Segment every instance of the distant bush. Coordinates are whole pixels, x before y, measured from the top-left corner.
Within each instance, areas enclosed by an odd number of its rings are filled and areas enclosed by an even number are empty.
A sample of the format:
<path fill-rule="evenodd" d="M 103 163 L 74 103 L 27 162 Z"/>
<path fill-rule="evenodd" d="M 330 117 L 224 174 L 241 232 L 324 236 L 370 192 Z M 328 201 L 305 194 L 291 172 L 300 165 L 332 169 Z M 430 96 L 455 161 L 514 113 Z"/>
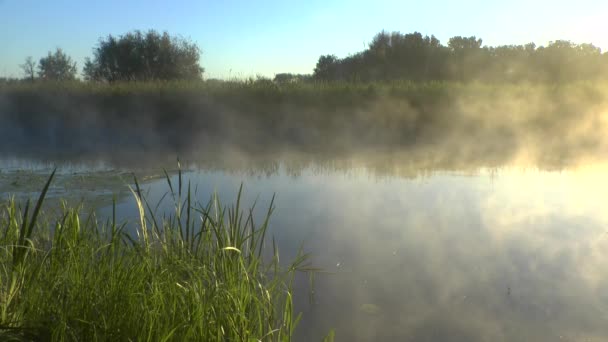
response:
<path fill-rule="evenodd" d="M 181 80 L 201 80 L 204 69 L 199 66 L 200 50 L 196 44 L 179 37 L 172 37 L 166 31 L 162 34 L 152 30 L 144 34 L 140 31 L 130 32 L 117 38 L 111 35 L 104 39 L 102 38 L 94 49 L 94 56 L 92 60 L 87 58 L 83 71 L 85 80 L 114 82 L 119 81 Z"/>
<path fill-rule="evenodd" d="M 58 47 L 54 53 L 49 52 L 47 56 L 40 59 L 38 67 L 39 68 L 38 77 L 43 80 L 62 81 L 68 81 L 76 79 L 76 63 L 72 61 L 71 57 L 68 56 Z"/>

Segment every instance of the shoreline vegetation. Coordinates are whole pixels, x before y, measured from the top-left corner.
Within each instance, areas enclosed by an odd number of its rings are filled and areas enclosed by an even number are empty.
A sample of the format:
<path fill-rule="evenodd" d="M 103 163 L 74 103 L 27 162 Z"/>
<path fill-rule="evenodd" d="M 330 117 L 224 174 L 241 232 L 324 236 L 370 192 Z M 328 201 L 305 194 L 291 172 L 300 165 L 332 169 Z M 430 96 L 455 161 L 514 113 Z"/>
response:
<path fill-rule="evenodd" d="M 362 83 L 346 82 L 278 83 L 265 79 L 252 79 L 244 82 L 191 81 L 90 83 L 82 82 L 37 82 L 0 86 L 0 153 L 7 157 L 84 158 L 102 156 L 146 159 L 150 152 L 173 159 L 179 155 L 191 160 L 207 155 L 275 156 L 284 153 L 346 157 L 353 153 L 403 153 L 425 165 L 449 165 L 459 159 L 482 167 L 506 164 L 515 159 L 525 159 L 551 168 L 601 156 L 606 150 L 605 133 L 608 128 L 608 82 L 582 81 L 565 83 L 523 82 L 514 83 L 389 81 Z"/>
<path fill-rule="evenodd" d="M 57 212 L 44 213 L 42 205 L 53 175 L 49 179 L 35 204 L 18 205 L 14 198 L 3 204 L 0 214 L 0 338 L 6 341 L 102 341 L 113 340 L 154 341 L 183 340 L 216 341 L 234 340 L 243 341 L 256 340 L 289 341 L 300 317 L 294 313 L 292 294 L 295 272 L 315 272 L 307 263 L 307 256 L 301 253 L 289 264 L 279 263 L 278 247 L 272 243 L 272 256 L 268 257 L 266 229 L 273 207 L 272 202 L 261 223 L 254 219 L 252 211 L 240 207 L 241 190 L 234 205 L 224 207 L 215 195 L 207 205 L 195 202 L 196 195 L 189 186 L 181 185 L 181 170 L 178 184 L 173 184 L 168 176 L 169 197 L 173 199 L 176 211 L 167 215 L 155 212 L 145 198 L 136 180 L 132 191 L 139 210 L 140 222 L 116 222 L 115 207 L 112 217 L 102 222 L 92 215 L 85 216 L 79 206 L 63 208 Z M 137 231 L 129 233 L 131 223 Z"/>
<path fill-rule="evenodd" d="M 424 35 L 419 32 L 407 33 L 381 31 L 374 36 L 364 49 L 341 58 L 333 54 L 320 55 L 312 74 L 294 74 L 286 72 L 275 74 L 274 81 L 278 83 L 326 81 L 370 82 L 404 80 L 419 82 L 439 81 L 466 82 L 476 81 L 487 82 L 562 82 L 604 80 L 608 77 L 608 53 L 590 43 L 577 43 L 566 40 L 551 41 L 545 46 L 538 46 L 534 43 L 493 46 L 483 45 L 483 40 L 475 36 L 453 36 L 445 45 L 433 35 Z M 111 35 L 100 37 L 96 45 L 92 47 L 93 57 L 86 57 L 80 74 L 85 81 L 114 83 L 128 81 L 202 80 L 205 70 L 201 65 L 202 49 L 190 40 L 164 32 L 134 30 L 118 36 Z M 20 65 L 24 77 L 22 81 L 69 81 L 78 79 L 78 65 L 65 51 L 59 48 L 36 61 L 32 56 L 26 57 L 24 63 Z M 20 81 L 13 79 L 0 79 L 0 83 Z"/>
<path fill-rule="evenodd" d="M 243 80 L 205 80 L 201 49 L 190 40 L 164 32 L 135 30 L 121 35 L 101 37 L 82 68 L 82 81 L 77 78 L 78 67 L 68 54 L 60 48 L 37 61 L 28 56 L 21 66 L 24 76 L 22 80 L 0 80 L 0 154 L 6 157 L 45 158 L 58 160 L 94 157 L 131 160 L 134 156 L 151 159 L 180 156 L 197 161 L 201 155 L 273 156 L 288 153 L 346 158 L 353 153 L 403 153 L 424 165 L 450 165 L 459 159 L 483 167 L 492 167 L 516 160 L 525 160 L 553 168 L 603 156 L 606 150 L 605 135 L 608 123 L 608 54 L 592 44 L 557 40 L 540 47 L 532 43 L 521 45 L 486 46 L 480 38 L 456 36 L 442 44 L 434 35 L 380 31 L 363 50 L 341 58 L 330 54 L 320 56 L 311 74 L 278 73 L 273 79 L 260 76 Z"/>

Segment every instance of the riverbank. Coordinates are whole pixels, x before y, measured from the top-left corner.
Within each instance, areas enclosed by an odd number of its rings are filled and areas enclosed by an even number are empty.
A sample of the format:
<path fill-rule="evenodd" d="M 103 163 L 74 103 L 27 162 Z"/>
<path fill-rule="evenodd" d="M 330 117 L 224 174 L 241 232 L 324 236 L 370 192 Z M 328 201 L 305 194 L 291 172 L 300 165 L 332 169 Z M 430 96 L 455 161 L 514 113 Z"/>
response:
<path fill-rule="evenodd" d="M 371 83 L 310 83 L 276 84 L 267 80 L 253 80 L 248 82 L 190 82 L 97 84 L 85 83 L 41 83 L 0 86 L 0 151 L 3 155 L 35 158 L 42 155 L 55 160 L 65 158 L 81 159 L 93 155 L 144 159 L 147 154 L 166 155 L 173 161 L 177 155 L 190 159 L 228 150 L 245 155 L 273 155 L 287 151 L 291 153 L 345 155 L 353 152 L 378 151 L 406 153 L 413 155 L 432 155 L 434 164 L 444 164 L 455 158 L 462 160 L 482 160 L 481 166 L 504 164 L 516 158 L 527 158 L 536 163 L 558 164 L 605 155 L 605 132 L 608 128 L 608 87 L 605 83 L 585 82 L 562 84 L 528 83 L 506 84 L 433 82 L 429 83 L 395 82 Z"/>
<path fill-rule="evenodd" d="M 272 258 L 264 257 L 263 249 L 268 221 L 273 209 L 272 202 L 266 216 L 260 221 L 240 206 L 239 200 L 232 206 L 223 206 L 215 196 L 208 204 L 194 202 L 191 187 L 171 183 L 168 177 L 171 196 L 175 204 L 174 214 L 167 216 L 154 212 L 136 182 L 132 192 L 140 211 L 140 222 L 117 222 L 114 214 L 107 221 L 83 214 L 80 206 L 65 206 L 58 212 L 39 211 L 49 188 L 50 178 L 36 203 L 19 204 L 14 200 L 9 200 L 0 211 L 0 277 L 0 339 L 34 341 L 177 340 L 267 340 L 290 341 L 298 319 L 294 312 L 292 301 L 293 278 L 296 271 L 310 272 L 305 256 L 301 255 L 288 265 L 279 264 L 278 248 L 273 245 Z M 136 232 L 128 232 L 127 226 L 136 227 Z"/>

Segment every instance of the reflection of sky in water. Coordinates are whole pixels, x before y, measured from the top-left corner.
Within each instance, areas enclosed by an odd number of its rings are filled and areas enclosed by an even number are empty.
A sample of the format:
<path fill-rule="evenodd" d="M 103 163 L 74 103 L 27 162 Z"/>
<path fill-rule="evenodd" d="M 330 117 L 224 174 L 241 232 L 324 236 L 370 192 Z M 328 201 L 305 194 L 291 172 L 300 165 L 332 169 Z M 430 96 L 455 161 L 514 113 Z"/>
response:
<path fill-rule="evenodd" d="M 258 196 L 257 218 L 261 218 L 273 193 L 277 195 L 271 230 L 277 240 L 283 260 L 293 256 L 302 242 L 305 251 L 312 252 L 312 263 L 334 274 L 316 274 L 314 300 L 311 305 L 307 292 L 308 278 L 302 274 L 296 305 L 305 314 L 297 331 L 299 340 L 318 340 L 332 328 L 336 328 L 338 340 L 489 341 L 538 340 L 542 341 L 577 340 L 599 341 L 608 339 L 608 297 L 605 293 L 608 274 L 608 215 L 604 208 L 608 185 L 608 167 L 603 166 L 556 172 L 546 172 L 527 169 L 483 170 L 475 175 L 441 173 L 413 179 L 377 177 L 361 169 L 345 172 L 302 170 L 297 178 L 287 175 L 283 167 L 271 177 L 234 173 L 211 172 L 189 173 L 183 178 L 198 186 L 199 199 L 204 201 L 216 189 L 223 203 L 233 203 L 239 184 L 244 181 L 245 203 L 250 204 Z M 169 188 L 162 179 L 148 186 L 150 203 L 155 204 Z M 118 214 L 124 216 L 135 215 L 132 200 L 118 206 Z"/>

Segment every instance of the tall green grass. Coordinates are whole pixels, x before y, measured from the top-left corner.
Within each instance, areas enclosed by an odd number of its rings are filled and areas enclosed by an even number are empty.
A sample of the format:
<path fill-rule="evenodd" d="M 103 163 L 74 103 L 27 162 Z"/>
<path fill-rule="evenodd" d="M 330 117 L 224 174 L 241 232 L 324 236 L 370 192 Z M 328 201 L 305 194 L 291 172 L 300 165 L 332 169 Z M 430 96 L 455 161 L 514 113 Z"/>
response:
<path fill-rule="evenodd" d="M 175 204 L 174 213 L 159 215 L 146 199 L 136 181 L 132 190 L 139 212 L 139 222 L 135 223 L 136 234 L 127 232 L 129 223 L 117 223 L 115 208 L 111 217 L 102 222 L 93 215 L 83 216 L 80 207 L 63 207 L 56 215 L 41 212 L 42 205 L 53 176 L 48 181 L 32 211 L 29 202 L 22 207 L 13 199 L 7 201 L 0 212 L 0 341 L 290 341 L 300 316 L 294 314 L 292 286 L 296 271 L 314 271 L 307 264 L 307 257 L 302 253 L 286 267 L 279 264 L 278 250 L 273 242 L 272 257 L 264 257 L 263 248 L 270 216 L 273 209 L 272 203 L 261 223 L 254 219 L 252 210 L 241 209 L 241 191 L 235 205 L 223 206 L 215 195 L 205 206 L 195 201 L 190 185 L 184 187 L 180 171 L 178 184 L 173 184 L 167 174 L 169 194 Z"/>

